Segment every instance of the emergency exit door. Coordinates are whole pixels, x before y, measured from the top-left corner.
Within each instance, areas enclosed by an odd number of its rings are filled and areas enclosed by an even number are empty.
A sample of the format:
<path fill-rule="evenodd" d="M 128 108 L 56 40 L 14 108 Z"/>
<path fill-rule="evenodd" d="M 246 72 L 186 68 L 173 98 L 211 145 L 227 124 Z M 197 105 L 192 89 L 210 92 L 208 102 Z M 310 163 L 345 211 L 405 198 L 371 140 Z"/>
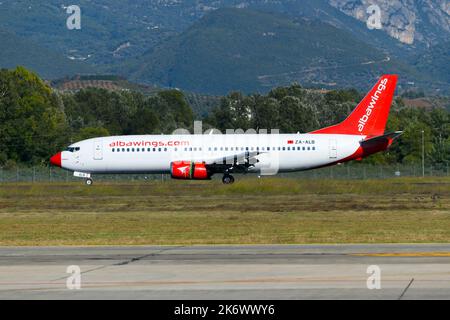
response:
<path fill-rule="evenodd" d="M 103 158 L 103 143 L 102 139 L 95 139 L 94 142 L 94 160 L 102 160 Z"/>
<path fill-rule="evenodd" d="M 333 139 L 330 139 L 329 142 L 329 158 L 332 159 L 336 159 L 337 157 L 337 140 Z"/>

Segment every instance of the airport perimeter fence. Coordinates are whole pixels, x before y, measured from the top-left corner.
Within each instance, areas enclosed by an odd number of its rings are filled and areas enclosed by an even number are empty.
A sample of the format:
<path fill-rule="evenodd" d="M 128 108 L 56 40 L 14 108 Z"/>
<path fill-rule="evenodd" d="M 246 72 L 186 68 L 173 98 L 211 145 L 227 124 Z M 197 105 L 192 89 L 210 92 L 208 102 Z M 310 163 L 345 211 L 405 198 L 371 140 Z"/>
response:
<path fill-rule="evenodd" d="M 335 166 L 312 170 L 298 172 L 278 174 L 278 176 L 290 178 L 309 179 L 381 179 L 399 177 L 422 177 L 423 173 L 422 166 L 393 165 L 389 166 L 377 165 L 346 165 L 345 164 Z M 81 179 L 73 176 L 72 172 L 53 167 L 19 167 L 12 169 L 0 168 L 0 183 L 28 182 L 61 182 L 82 181 Z M 165 181 L 171 179 L 168 174 L 99 174 L 92 177 L 97 181 L 108 181 L 112 182 L 135 181 Z M 438 168 L 431 166 L 425 166 L 424 177 L 449 177 L 449 166 Z M 221 174 L 215 174 L 214 179 L 221 179 Z M 248 177 L 255 176 L 249 174 Z"/>

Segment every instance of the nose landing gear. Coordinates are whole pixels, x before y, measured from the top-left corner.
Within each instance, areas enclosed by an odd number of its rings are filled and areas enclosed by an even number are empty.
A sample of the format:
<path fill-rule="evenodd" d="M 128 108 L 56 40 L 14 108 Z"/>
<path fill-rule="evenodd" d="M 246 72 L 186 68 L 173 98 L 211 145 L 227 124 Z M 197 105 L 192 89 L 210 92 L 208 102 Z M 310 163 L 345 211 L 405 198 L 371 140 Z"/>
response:
<path fill-rule="evenodd" d="M 224 174 L 223 179 L 222 177 L 222 182 L 225 184 L 230 184 L 234 183 L 235 180 L 233 176 L 229 174 Z"/>
<path fill-rule="evenodd" d="M 85 183 L 87 186 L 91 186 L 93 183 L 93 179 L 92 181 L 91 175 L 90 173 L 74 171 L 73 175 L 76 177 L 80 178 L 84 178 L 85 179 Z"/>

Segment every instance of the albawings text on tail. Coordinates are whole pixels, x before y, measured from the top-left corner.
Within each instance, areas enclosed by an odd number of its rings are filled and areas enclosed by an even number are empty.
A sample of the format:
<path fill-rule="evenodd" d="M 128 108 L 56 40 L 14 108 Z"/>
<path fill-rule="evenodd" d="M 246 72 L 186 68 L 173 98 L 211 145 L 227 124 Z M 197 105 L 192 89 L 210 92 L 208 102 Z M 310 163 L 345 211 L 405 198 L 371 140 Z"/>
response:
<path fill-rule="evenodd" d="M 363 132 L 364 128 L 372 113 L 372 111 L 376 106 L 376 104 L 381 94 L 387 87 L 388 79 L 384 78 L 380 83 L 376 91 L 371 97 L 371 101 L 366 110 L 366 113 L 359 119 L 358 124 L 358 130 L 359 132 Z"/>

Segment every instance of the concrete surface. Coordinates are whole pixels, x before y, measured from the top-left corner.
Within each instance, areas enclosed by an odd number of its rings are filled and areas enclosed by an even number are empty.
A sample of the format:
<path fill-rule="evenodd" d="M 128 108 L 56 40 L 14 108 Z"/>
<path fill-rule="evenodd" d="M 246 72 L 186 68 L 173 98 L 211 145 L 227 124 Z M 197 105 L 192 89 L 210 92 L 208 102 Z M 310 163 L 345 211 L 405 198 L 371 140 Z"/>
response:
<path fill-rule="evenodd" d="M 442 299 L 450 299 L 450 244 L 426 245 L 376 245 L 369 245 L 218 246 L 166 247 L 149 246 L 119 247 L 0 247 L 0 299 L 219 299 Z M 67 289 L 67 280 L 70 274 L 65 272 L 70 265 L 78 266 L 81 271 L 81 289 Z M 381 273 L 381 289 L 367 289 L 367 281 L 369 276 L 368 267 L 373 265 L 378 266 Z"/>

